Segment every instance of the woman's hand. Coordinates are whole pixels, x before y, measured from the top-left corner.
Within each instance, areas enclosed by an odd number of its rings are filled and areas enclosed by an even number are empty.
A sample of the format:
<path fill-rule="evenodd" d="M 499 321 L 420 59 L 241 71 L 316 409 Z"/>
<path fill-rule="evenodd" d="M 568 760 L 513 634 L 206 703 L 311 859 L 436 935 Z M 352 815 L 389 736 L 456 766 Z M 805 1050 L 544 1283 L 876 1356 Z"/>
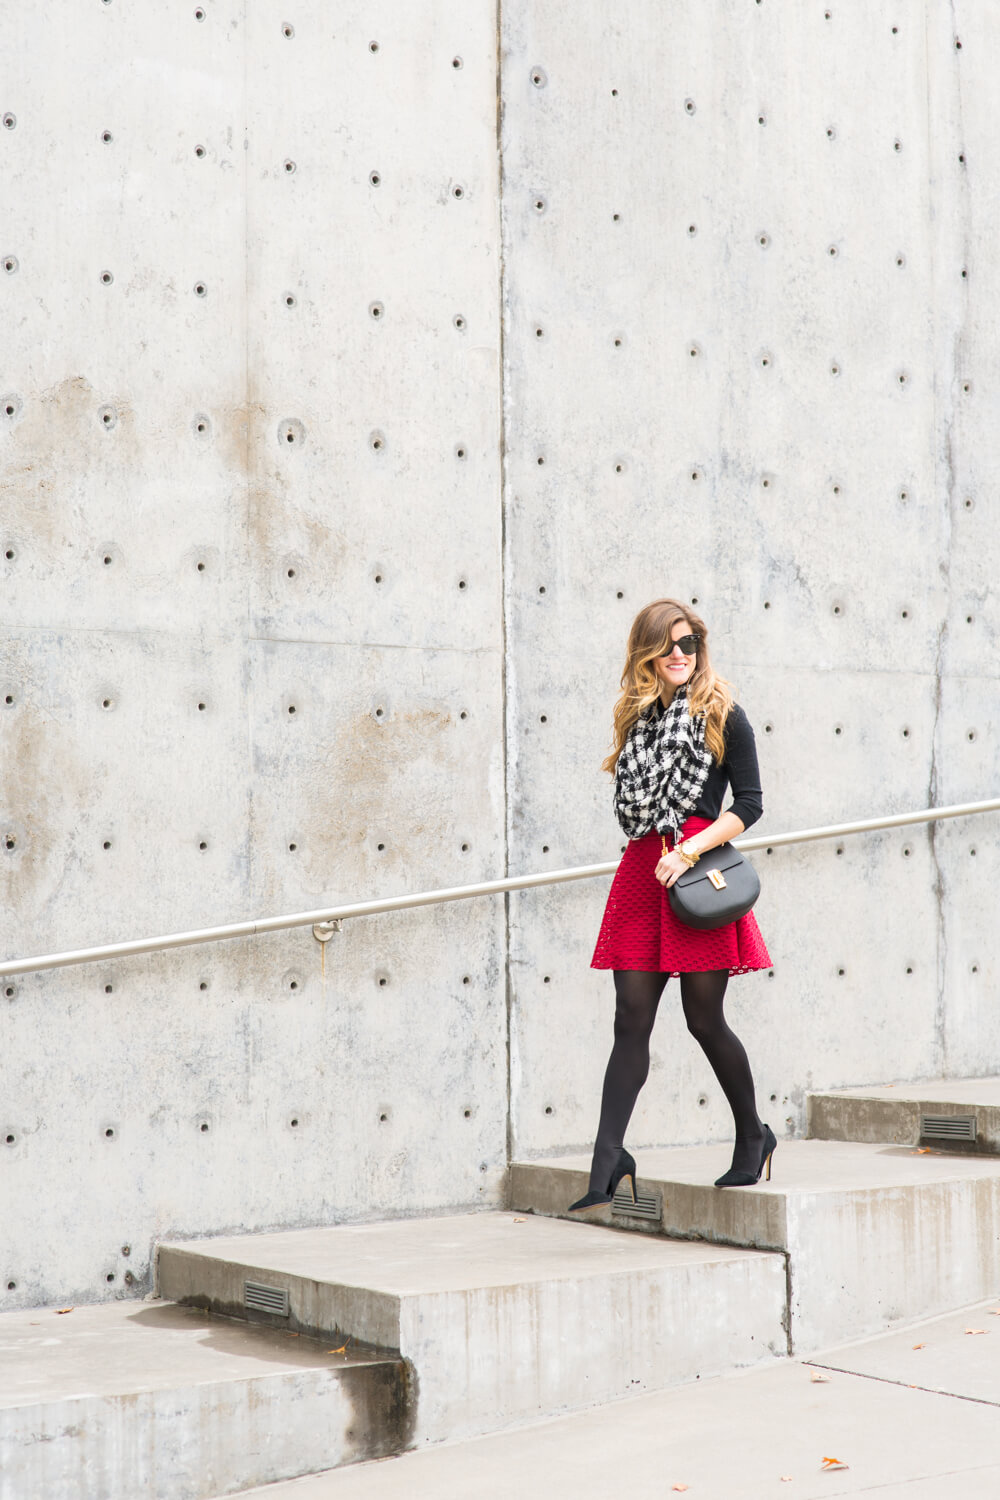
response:
<path fill-rule="evenodd" d="M 669 888 L 689 867 L 675 849 L 661 856 L 656 866 L 655 873 L 656 878 L 665 888 Z"/>

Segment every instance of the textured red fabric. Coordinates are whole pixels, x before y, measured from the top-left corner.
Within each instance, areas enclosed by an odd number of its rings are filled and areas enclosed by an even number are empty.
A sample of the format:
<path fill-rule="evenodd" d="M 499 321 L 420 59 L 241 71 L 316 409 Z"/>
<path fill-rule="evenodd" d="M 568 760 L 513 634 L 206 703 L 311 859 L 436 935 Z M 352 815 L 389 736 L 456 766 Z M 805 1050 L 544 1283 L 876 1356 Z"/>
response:
<path fill-rule="evenodd" d="M 596 969 L 616 969 L 677 974 L 727 969 L 732 976 L 772 967 L 771 960 L 752 911 L 737 921 L 709 931 L 696 930 L 680 922 L 673 912 L 665 888 L 656 880 L 654 872 L 661 853 L 661 835 L 655 831 L 629 842 L 613 881 L 591 964 Z M 691 816 L 682 827 L 683 838 L 709 826 L 709 820 Z"/>

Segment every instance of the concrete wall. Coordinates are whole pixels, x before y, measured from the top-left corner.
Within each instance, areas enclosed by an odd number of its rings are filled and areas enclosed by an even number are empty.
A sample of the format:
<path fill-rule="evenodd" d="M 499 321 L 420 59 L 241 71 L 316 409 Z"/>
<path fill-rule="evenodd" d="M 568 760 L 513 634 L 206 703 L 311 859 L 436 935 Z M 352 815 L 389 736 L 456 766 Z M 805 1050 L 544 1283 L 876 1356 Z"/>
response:
<path fill-rule="evenodd" d="M 605 5 L 446 0 L 262 8 L 225 0 L 167 6 L 61 2 L 9 17 L 0 152 L 6 211 L 0 255 L 0 440 L 2 949 L 17 956 L 613 857 L 621 844 L 601 771 L 626 632 L 636 608 L 667 590 L 696 600 L 711 624 L 716 658 L 758 727 L 768 830 L 989 795 L 997 780 L 996 393 L 992 63 L 1000 20 L 981 4 L 636 4 L 614 18 Z M 127 1294 L 145 1286 L 155 1237 L 410 1213 L 501 1201 L 507 1156 L 587 1144 L 610 1036 L 610 976 L 588 970 L 607 881 L 349 924 L 323 951 L 308 932 L 19 978 L 4 984 L 2 1306 Z M 993 905 L 998 859 L 985 821 L 763 855 L 760 915 L 776 970 L 733 982 L 731 1012 L 749 1042 L 771 1123 L 800 1129 L 807 1087 L 1000 1068 Z M 634 1144 L 725 1137 L 729 1121 L 667 991 Z"/>

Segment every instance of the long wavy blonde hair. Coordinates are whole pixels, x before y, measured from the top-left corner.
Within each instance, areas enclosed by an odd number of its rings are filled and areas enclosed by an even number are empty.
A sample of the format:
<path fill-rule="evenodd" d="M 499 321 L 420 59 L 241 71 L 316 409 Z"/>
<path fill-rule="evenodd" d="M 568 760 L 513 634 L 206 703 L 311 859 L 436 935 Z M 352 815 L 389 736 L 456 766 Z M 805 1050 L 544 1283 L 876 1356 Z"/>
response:
<path fill-rule="evenodd" d="M 613 719 L 614 748 L 601 767 L 613 775 L 629 731 L 642 712 L 660 696 L 664 685 L 654 672 L 654 658 L 668 654 L 672 648 L 672 631 L 678 623 L 687 622 L 699 637 L 695 669 L 687 684 L 688 703 L 692 714 L 705 711 L 705 743 L 718 764 L 725 755 L 724 727 L 734 700 L 730 685 L 712 670 L 705 623 L 691 608 L 671 598 L 662 598 L 644 607 L 635 618 L 629 634 L 626 660 L 621 679 L 622 693 L 615 706 Z"/>

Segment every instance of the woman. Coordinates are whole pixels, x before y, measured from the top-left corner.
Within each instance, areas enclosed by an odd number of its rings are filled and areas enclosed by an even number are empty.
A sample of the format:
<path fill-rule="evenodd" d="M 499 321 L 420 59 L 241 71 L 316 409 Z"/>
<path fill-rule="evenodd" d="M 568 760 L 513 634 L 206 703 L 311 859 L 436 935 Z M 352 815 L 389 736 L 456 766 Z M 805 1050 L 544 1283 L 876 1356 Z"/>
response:
<path fill-rule="evenodd" d="M 757 1113 L 753 1078 L 745 1050 L 724 1019 L 723 1004 L 729 976 L 769 967 L 771 962 L 753 914 L 714 930 L 700 931 L 685 925 L 673 914 L 666 891 L 705 852 L 739 835 L 761 816 L 762 802 L 753 729 L 725 683 L 711 668 L 705 623 L 689 608 L 672 599 L 660 599 L 640 611 L 631 628 L 620 697 L 614 711 L 615 748 L 602 767 L 615 775 L 615 812 L 630 841 L 613 880 L 591 967 L 614 970 L 616 1005 L 613 1048 L 607 1068 L 588 1192 L 570 1211 L 610 1203 L 619 1182 L 628 1176 L 635 1197 L 635 1161 L 623 1147 L 624 1134 L 649 1067 L 649 1041 L 661 995 L 670 975 L 678 975 L 686 1024 L 705 1052 L 733 1112 L 736 1137 L 732 1165 L 715 1186 L 739 1186 L 757 1183 L 776 1146 L 776 1138 Z M 732 788 L 733 805 L 721 811 L 727 782 Z"/>

